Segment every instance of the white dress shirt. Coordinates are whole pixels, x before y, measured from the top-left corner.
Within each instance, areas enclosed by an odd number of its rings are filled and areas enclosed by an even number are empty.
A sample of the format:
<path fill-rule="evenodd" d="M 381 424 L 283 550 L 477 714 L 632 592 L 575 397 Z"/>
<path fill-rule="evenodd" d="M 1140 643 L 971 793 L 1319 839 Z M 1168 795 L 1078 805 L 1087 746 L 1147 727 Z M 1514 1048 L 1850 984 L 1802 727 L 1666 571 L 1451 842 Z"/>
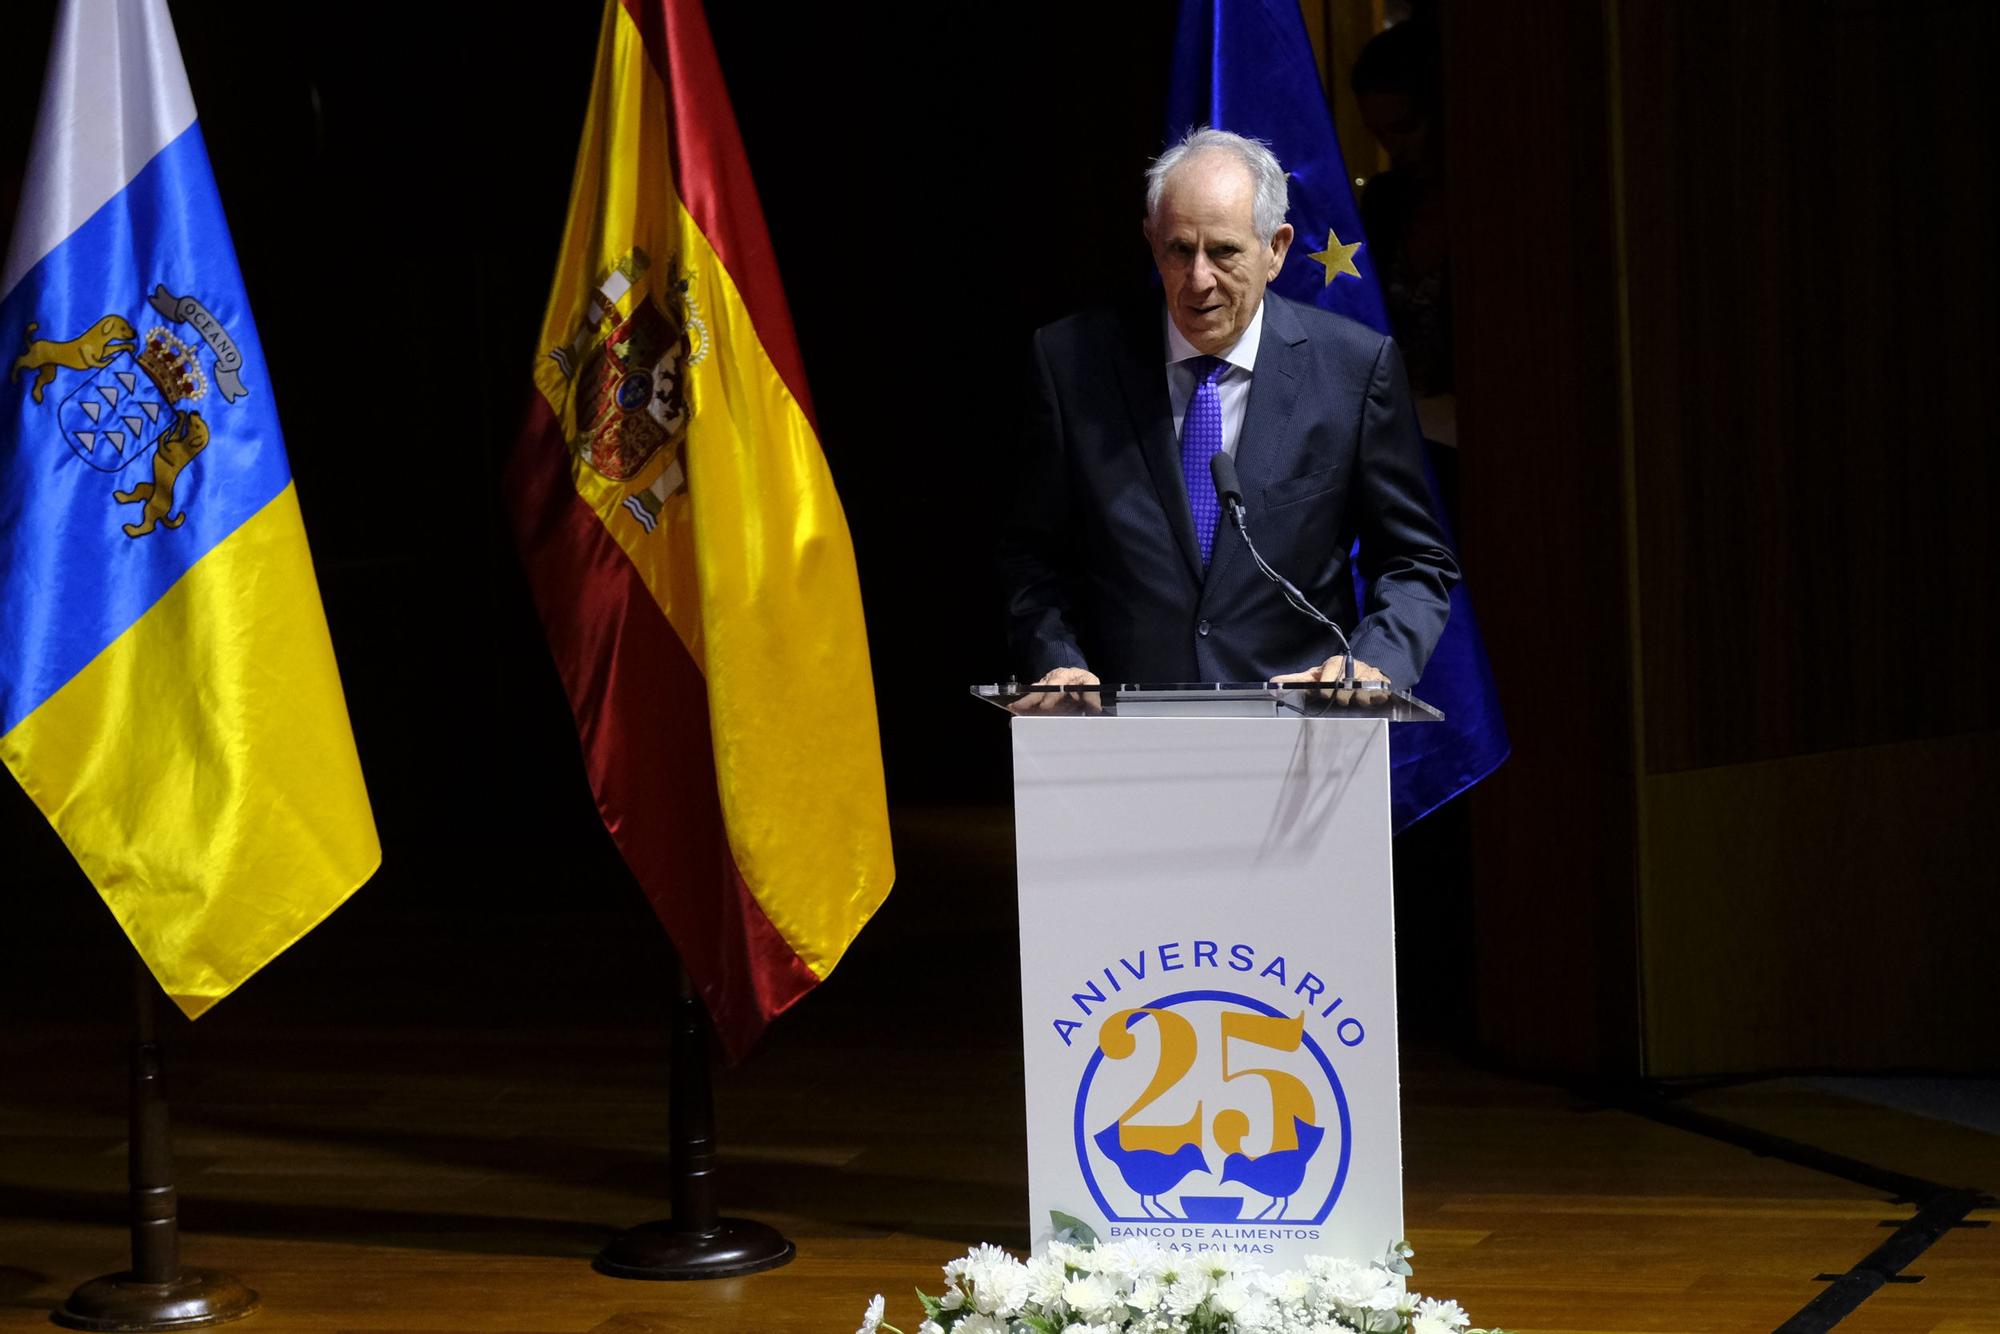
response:
<path fill-rule="evenodd" d="M 1248 327 L 1234 344 L 1218 355 L 1228 364 L 1217 381 L 1222 421 L 1223 451 L 1234 457 L 1247 409 L 1247 401 L 1261 334 L 1263 307 L 1261 299 Z M 1169 316 L 1166 320 L 1166 347 L 1167 377 L 1176 441 L 1180 441 L 1185 415 L 1195 389 L 1196 377 L 1191 360 L 1202 355 L 1179 331 Z"/>

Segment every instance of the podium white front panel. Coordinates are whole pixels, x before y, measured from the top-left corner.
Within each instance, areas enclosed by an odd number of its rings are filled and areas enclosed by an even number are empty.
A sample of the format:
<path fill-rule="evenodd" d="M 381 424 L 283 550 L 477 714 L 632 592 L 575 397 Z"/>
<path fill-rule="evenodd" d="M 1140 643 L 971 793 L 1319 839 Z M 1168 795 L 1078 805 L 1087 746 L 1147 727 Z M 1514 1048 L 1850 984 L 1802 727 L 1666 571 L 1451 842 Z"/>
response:
<path fill-rule="evenodd" d="M 1308 1253 L 1372 1258 L 1403 1233 L 1386 721 L 1266 718 L 1018 718 L 1012 722 L 1022 943 L 1022 986 L 1030 1166 L 1030 1233 L 1038 1247 L 1049 1237 L 1051 1209 L 1087 1220 L 1104 1240 L 1142 1236 L 1185 1251 L 1224 1251 L 1284 1269 Z"/>

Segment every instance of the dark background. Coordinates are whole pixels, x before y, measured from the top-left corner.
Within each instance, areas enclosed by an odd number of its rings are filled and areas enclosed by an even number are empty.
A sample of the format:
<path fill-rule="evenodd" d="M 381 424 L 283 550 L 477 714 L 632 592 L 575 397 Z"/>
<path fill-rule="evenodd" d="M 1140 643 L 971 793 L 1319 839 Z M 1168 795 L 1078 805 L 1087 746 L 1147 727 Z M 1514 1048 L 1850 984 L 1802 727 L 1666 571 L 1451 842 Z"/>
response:
<path fill-rule="evenodd" d="M 1998 365 L 1992 5 L 1868 0 L 1661 4 L 1445 5 L 1465 550 L 1517 751 L 1470 801 L 1478 953 L 1429 964 L 1477 977 L 1479 1039 L 1520 1064 L 1607 1069 L 2000 1064 L 1985 973 L 1999 941 L 1984 834 L 1996 775 L 1992 375 Z M 439 985 L 435 1007 L 543 1004 L 585 975 L 647 974 L 665 955 L 590 806 L 566 708 L 502 527 L 499 488 L 561 229 L 600 13 L 586 0 L 518 12 L 409 5 L 243 6 L 185 0 L 171 6 L 269 363 L 386 857 L 379 879 L 275 968 L 316 988 L 345 982 L 363 936 L 374 968 L 439 966 L 481 949 L 481 923 L 517 913 L 598 915 L 631 930 L 545 952 L 525 990 L 505 956 Z M 965 683 L 1005 675 L 990 562 L 1028 333 L 1038 324 L 1143 279 L 1140 173 L 1160 144 L 1171 5 L 907 8 L 712 3 L 710 21 L 789 295 L 826 452 L 855 536 L 903 874 L 883 927 L 959 911 L 962 889 L 925 858 L 938 842 L 1007 851 L 926 810 L 1003 810 L 1010 779 L 1004 726 L 964 696 Z M 116 930 L 48 828 L 11 783 L 0 794 L 8 886 L 0 1004 L 50 1017 L 118 1006 Z M 19 188 L 53 4 L 16 6 L 0 61 L 0 187 Z M 1456 901 L 1464 865 L 1398 887 L 1421 910 Z M 1777 1015 L 1748 1047 L 1736 1041 L 1746 1013 Z"/>
<path fill-rule="evenodd" d="M 339 967 L 322 935 L 372 953 L 418 929 L 432 958 L 473 945 L 481 921 L 518 913 L 601 913 L 631 929 L 636 968 L 657 978 L 666 954 L 590 803 L 569 713 L 504 526 L 500 468 L 522 417 L 593 69 L 601 7 L 581 0 L 518 12 L 414 5 L 269 6 L 177 2 L 170 6 L 265 350 L 384 851 L 382 873 L 303 947 L 300 968 Z M 1063 14 L 1058 28 L 990 13 L 975 33 L 948 35 L 891 8 L 714 4 L 710 23 L 785 282 L 827 457 L 849 518 L 862 582 L 892 804 L 1004 806 L 1011 783 L 1004 718 L 965 696 L 966 684 L 1007 675 L 991 559 L 1031 329 L 1146 276 L 1139 226 L 1144 165 L 1158 152 L 1171 28 L 1149 4 Z M 117 930 L 51 830 L 11 781 L 0 794 L 13 937 L 31 1007 L 52 1014 L 123 1003 Z M 12 18 L 0 75 L 0 178 L 8 217 L 29 147 L 54 4 Z M 525 1001 L 503 967 L 494 969 L 502 1010 L 547 1001 L 566 986 L 558 963 Z M 916 886 L 931 910 L 954 891 Z"/>

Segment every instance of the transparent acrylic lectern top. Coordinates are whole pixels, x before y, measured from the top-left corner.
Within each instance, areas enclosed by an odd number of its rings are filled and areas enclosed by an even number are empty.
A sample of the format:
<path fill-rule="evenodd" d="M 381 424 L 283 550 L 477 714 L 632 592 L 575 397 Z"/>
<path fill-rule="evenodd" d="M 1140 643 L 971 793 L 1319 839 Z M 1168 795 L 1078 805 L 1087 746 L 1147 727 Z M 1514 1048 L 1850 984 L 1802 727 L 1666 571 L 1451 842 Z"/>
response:
<path fill-rule="evenodd" d="M 1009 682 L 971 685 L 970 694 L 1016 716 L 1161 717 L 1209 718 L 1228 717 L 1293 717 L 1383 719 L 1394 722 L 1441 722 L 1444 714 L 1405 691 L 1368 690 L 1363 682 L 1352 694 L 1336 686 L 1278 686 L 1267 683 L 1227 683 L 1048 685 Z"/>

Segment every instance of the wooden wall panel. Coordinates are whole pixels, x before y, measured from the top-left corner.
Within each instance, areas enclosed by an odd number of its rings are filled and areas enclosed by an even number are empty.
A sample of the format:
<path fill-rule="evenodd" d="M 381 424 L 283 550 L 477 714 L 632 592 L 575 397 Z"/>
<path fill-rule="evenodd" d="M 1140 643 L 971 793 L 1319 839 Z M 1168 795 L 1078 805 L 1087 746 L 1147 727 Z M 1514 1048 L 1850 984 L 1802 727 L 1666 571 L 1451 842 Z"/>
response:
<path fill-rule="evenodd" d="M 1515 744 L 1511 759 L 1479 789 L 1474 805 L 1479 962 L 1476 988 L 1483 1041 L 1520 1065 L 1638 1069 L 1634 934 L 1634 779 L 1618 394 L 1615 277 L 1601 13 L 1596 2 L 1536 7 L 1531 23 L 1511 8 L 1461 4 L 1448 11 L 1446 63 L 1453 165 L 1452 239 L 1465 562 Z"/>
<path fill-rule="evenodd" d="M 1638 579 L 1635 641 L 1643 668 L 1638 868 L 1648 1070 L 1656 1075 L 1817 1066 L 1989 1066 L 2000 1059 L 1983 972 L 1999 940 L 1981 819 L 2000 768 L 2000 673 L 1996 673 L 1996 473 L 1986 380 L 1996 366 L 1995 151 L 1982 53 L 1993 54 L 2000 10 L 1973 4 L 1824 3 L 1651 5 L 1610 0 L 1620 26 L 1613 71 L 1620 93 Z"/>
<path fill-rule="evenodd" d="M 1655 773 L 1921 738 L 2000 725 L 1994 617 L 2000 547 L 1990 516 L 2000 495 L 1988 381 L 1997 364 L 1994 182 L 2000 174 L 1989 79 L 1975 77 L 1971 52 L 1992 49 L 1999 11 L 1991 5 L 1794 3 L 1774 5 L 1619 5 L 1635 414 L 1647 766 Z M 1951 682 L 1950 691 L 1856 688 L 1857 677 Z"/>
<path fill-rule="evenodd" d="M 1992 80 L 2000 5 L 1794 0 L 1768 5 L 1600 0 L 1517 11 L 1464 3 L 1447 9 L 1465 555 L 1515 738 L 1515 757 L 1475 795 L 1482 1033 L 1504 1060 L 1607 1074 L 1923 1064 L 1968 1067 L 2000 1059 L 1977 971 L 2000 943 L 1981 846 L 2000 726 L 1996 443 L 1987 388 L 1999 361 Z"/>
<path fill-rule="evenodd" d="M 2000 790 L 2000 732 L 1673 773 L 1646 779 L 1650 854 L 1642 912 L 1648 1074 L 1670 1076 L 1792 1068 L 1924 1068 L 1976 1072 L 2000 1067 L 2000 1004 L 1992 995 L 1992 948 L 2000 936 L 2000 897 L 1991 892 L 1990 817 L 1993 791 Z"/>

